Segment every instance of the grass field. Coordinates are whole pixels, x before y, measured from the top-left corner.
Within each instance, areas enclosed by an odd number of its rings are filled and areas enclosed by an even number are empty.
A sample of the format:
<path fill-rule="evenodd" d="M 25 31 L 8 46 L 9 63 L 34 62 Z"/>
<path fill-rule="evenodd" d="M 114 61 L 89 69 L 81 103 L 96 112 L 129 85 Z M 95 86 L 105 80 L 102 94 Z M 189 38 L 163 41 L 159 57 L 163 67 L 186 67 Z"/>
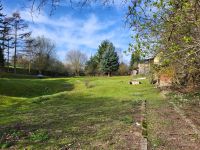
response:
<path fill-rule="evenodd" d="M 134 109 L 136 109 L 141 100 L 155 100 L 160 99 L 159 92 L 146 80 L 141 80 L 142 84 L 133 86 L 128 84 L 130 77 L 113 77 L 109 78 L 105 77 L 82 77 L 78 78 L 38 79 L 30 79 L 0 78 L 0 135 L 1 139 L 0 144 L 0 148 L 31 149 L 59 149 L 63 148 L 70 149 L 127 149 L 127 140 L 124 135 L 129 134 L 135 120 L 133 113 Z"/>

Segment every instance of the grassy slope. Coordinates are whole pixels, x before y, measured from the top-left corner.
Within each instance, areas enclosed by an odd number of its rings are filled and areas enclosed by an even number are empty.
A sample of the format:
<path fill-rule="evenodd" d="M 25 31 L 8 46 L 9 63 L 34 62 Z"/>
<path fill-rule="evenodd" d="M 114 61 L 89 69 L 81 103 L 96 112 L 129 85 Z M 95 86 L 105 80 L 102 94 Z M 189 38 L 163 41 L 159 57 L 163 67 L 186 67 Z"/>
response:
<path fill-rule="evenodd" d="M 31 75 L 17 74 L 2 72 L 0 72 L 0 78 L 12 78 L 25 79 L 32 79 L 37 78 L 36 75 Z"/>
<path fill-rule="evenodd" d="M 16 97 L 21 97 L 28 98 L 40 96 L 45 95 L 54 94 L 63 91 L 67 91 L 72 90 L 74 85 L 72 83 L 68 82 L 68 79 L 27 79 L 16 79 L 2 78 L 4 79 L 0 79 L 0 94 L 2 95 Z"/>
<path fill-rule="evenodd" d="M 128 132 L 134 120 L 132 117 L 132 110 L 137 105 L 136 101 L 145 99 L 149 100 L 158 98 L 158 92 L 145 80 L 141 82 L 144 84 L 133 86 L 128 84 L 130 77 L 114 77 L 110 78 L 98 77 L 93 78 L 76 78 L 54 79 L 44 79 L 40 80 L 36 79 L 0 79 L 0 92 L 1 96 L 0 107 L 0 136 L 3 137 L 1 141 L 1 146 L 8 146 L 13 145 L 18 148 L 28 147 L 29 148 L 52 148 L 57 149 L 65 147 L 66 148 L 81 148 L 85 149 L 106 148 L 116 148 L 126 143 L 119 136 L 125 132 Z"/>

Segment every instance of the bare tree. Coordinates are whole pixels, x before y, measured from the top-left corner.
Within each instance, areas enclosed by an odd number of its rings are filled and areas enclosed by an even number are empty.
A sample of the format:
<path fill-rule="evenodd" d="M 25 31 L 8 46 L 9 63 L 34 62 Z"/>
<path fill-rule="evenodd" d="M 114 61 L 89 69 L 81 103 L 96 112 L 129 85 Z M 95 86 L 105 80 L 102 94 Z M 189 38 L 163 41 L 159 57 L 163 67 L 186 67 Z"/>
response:
<path fill-rule="evenodd" d="M 31 9 L 31 12 L 33 15 L 34 11 L 39 11 L 39 12 L 45 7 L 49 7 L 50 5 L 50 15 L 53 14 L 53 13 L 57 8 L 58 7 L 63 4 L 68 4 L 72 7 L 78 7 L 82 8 L 84 6 L 89 5 L 94 3 L 98 3 L 103 5 L 107 5 L 116 3 L 117 1 L 119 4 L 119 1 L 117 0 L 29 0 Z M 124 4 L 128 2 L 128 0 L 121 0 L 120 2 L 120 4 Z"/>
<path fill-rule="evenodd" d="M 69 63 L 71 65 L 72 69 L 75 74 L 75 75 L 79 76 L 80 74 L 81 69 L 83 69 L 85 64 L 87 60 L 87 56 L 85 54 L 78 50 L 71 50 L 69 51 L 68 51 L 66 55 L 66 59 L 67 63 Z"/>
<path fill-rule="evenodd" d="M 46 38 L 43 36 L 41 37 L 37 37 L 34 41 L 32 45 L 33 47 L 34 45 L 34 47 L 30 49 L 34 55 L 33 57 L 34 64 L 38 70 L 38 71 L 41 75 L 42 71 L 44 71 L 50 64 L 51 57 L 52 58 L 53 58 L 55 53 L 55 45 L 50 39 Z"/>
<path fill-rule="evenodd" d="M 28 66 L 29 74 L 31 73 L 31 64 L 32 64 L 34 59 L 35 53 L 34 51 L 36 46 L 37 46 L 37 43 L 36 43 L 34 38 L 28 37 L 25 42 L 25 54 L 27 57 L 28 62 Z"/>
<path fill-rule="evenodd" d="M 6 32 L 4 31 L 6 31 L 4 27 L 4 20 L 5 16 L 2 11 L 3 9 L 3 7 L 1 3 L 0 4 L 0 67 L 4 67 L 5 63 L 4 55 L 5 45 L 5 40 Z"/>

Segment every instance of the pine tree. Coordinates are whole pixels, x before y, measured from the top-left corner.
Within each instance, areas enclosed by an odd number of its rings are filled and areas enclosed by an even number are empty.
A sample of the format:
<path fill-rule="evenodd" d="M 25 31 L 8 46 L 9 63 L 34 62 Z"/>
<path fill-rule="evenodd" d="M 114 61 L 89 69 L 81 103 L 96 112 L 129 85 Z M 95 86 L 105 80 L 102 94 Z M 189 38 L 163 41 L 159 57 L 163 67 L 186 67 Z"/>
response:
<path fill-rule="evenodd" d="M 105 73 L 109 75 L 107 76 L 111 76 L 111 74 L 119 69 L 119 58 L 117 54 L 117 52 L 115 52 L 115 48 L 111 42 L 108 47 L 107 48 L 107 49 L 102 58 L 101 65 L 101 70 Z"/>
<path fill-rule="evenodd" d="M 105 40 L 103 41 L 102 42 L 99 46 L 97 53 L 97 59 L 98 63 L 101 63 L 101 61 L 105 52 L 106 52 L 107 48 L 107 46 L 108 48 L 111 43 L 107 40 Z"/>
<path fill-rule="evenodd" d="M 16 73 L 16 69 L 17 55 L 19 49 L 17 48 L 22 47 L 22 43 L 24 43 L 24 39 L 30 36 L 31 32 L 23 32 L 24 30 L 28 28 L 28 24 L 22 19 L 21 18 L 19 13 L 18 12 L 14 12 L 16 13 L 13 13 L 12 18 L 11 17 L 12 23 L 13 33 L 12 33 L 14 41 L 13 43 L 14 47 L 14 73 Z"/>
<path fill-rule="evenodd" d="M 100 64 L 101 66 L 102 57 L 103 59 L 104 54 L 109 46 L 113 44 L 109 41 L 107 40 L 103 40 L 105 41 L 102 41 L 98 48 L 97 53 L 95 57 L 98 64 L 97 67 L 97 72 L 98 74 L 102 74 L 103 73 Z"/>
<path fill-rule="evenodd" d="M 0 67 L 4 67 L 5 62 L 4 55 L 4 43 L 2 42 L 3 40 L 3 32 L 2 34 L 3 30 L 3 21 L 5 16 L 2 12 L 3 8 L 2 4 L 0 4 Z"/>

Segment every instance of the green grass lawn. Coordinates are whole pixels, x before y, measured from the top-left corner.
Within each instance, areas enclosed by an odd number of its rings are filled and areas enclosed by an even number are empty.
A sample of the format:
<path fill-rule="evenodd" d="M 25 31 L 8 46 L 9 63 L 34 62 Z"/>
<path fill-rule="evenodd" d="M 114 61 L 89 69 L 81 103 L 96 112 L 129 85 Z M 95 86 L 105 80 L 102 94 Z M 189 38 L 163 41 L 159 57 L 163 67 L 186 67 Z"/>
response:
<path fill-rule="evenodd" d="M 36 79 L 16 79 L 0 78 L 0 147 L 4 148 L 8 147 L 18 149 L 59 149 L 63 148 L 72 149 L 118 149 L 127 143 L 122 136 L 124 133 L 128 133 L 133 124 L 134 120 L 132 112 L 138 106 L 138 102 L 145 99 L 150 100 L 159 98 L 159 92 L 146 80 L 141 80 L 142 84 L 133 86 L 128 84 L 130 77 L 82 77 L 78 78 Z"/>

